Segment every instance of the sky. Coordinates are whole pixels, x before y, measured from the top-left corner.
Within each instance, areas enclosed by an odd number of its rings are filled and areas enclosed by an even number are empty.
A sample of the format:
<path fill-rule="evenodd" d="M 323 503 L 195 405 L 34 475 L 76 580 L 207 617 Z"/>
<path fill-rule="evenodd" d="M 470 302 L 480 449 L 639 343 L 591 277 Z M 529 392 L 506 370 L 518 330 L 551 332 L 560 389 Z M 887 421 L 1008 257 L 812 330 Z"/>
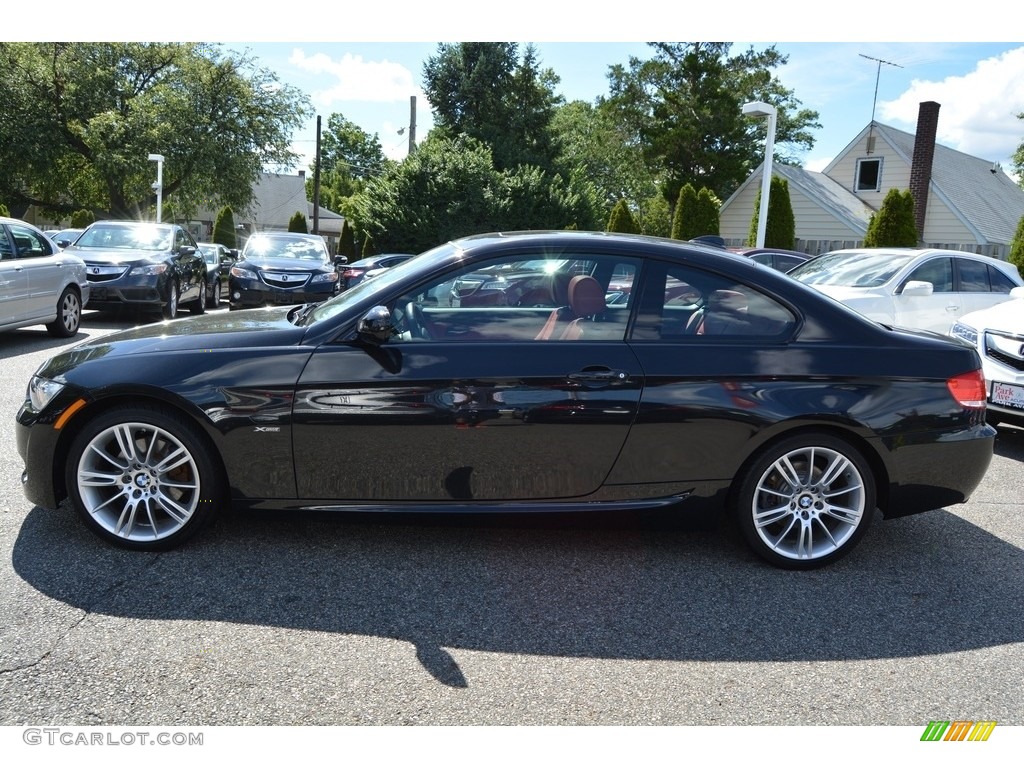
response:
<path fill-rule="evenodd" d="M 804 167 L 821 171 L 872 119 L 913 134 L 920 102 L 930 100 L 939 102 L 939 143 L 1002 165 L 1009 172 L 1011 155 L 1024 140 L 1024 121 L 1016 116 L 1024 111 L 1024 43 L 849 42 L 845 43 L 774 43 L 789 61 L 775 73 L 806 109 L 817 110 L 822 129 L 814 131 L 815 147 L 802 155 Z M 410 97 L 416 96 L 416 138 L 422 141 L 432 124 L 430 106 L 421 89 L 423 64 L 438 52 L 437 42 L 375 43 L 301 42 L 248 43 L 243 46 L 264 66 L 309 95 L 325 129 L 329 115 L 339 112 L 370 134 L 377 134 L 386 155 L 400 160 L 407 151 L 407 129 L 411 116 Z M 580 99 L 591 102 L 607 93 L 609 66 L 616 64 L 627 65 L 631 56 L 649 58 L 654 51 L 645 43 L 613 42 L 535 42 L 541 66 L 551 68 L 560 79 L 558 91 L 566 100 Z M 313 117 L 295 140 L 294 149 L 309 158 L 315 150 L 315 121 Z M 771 43 L 735 42 L 731 53 L 741 53 L 750 45 L 761 51 Z"/>
<path fill-rule="evenodd" d="M 416 97 L 416 138 L 421 142 L 432 124 L 430 106 L 421 90 L 423 66 L 443 42 L 498 39 L 536 45 L 541 63 L 560 77 L 559 92 L 566 100 L 593 100 L 607 93 L 609 66 L 653 53 L 644 41 L 666 37 L 702 40 L 734 40 L 733 53 L 775 45 L 789 60 L 775 73 L 805 108 L 817 111 L 822 128 L 814 131 L 815 147 L 801 156 L 805 168 L 821 171 L 872 119 L 913 134 L 920 101 L 933 100 L 940 104 L 938 142 L 1013 170 L 1010 159 L 1024 138 L 1024 42 L 993 42 L 991 38 L 1009 22 L 1005 4 L 996 0 L 973 0 L 968 14 L 948 0 L 932 0 L 925 15 L 920 3 L 889 3 L 885 14 L 860 12 L 823 18 L 820 0 L 787 0 L 785 14 L 765 11 L 773 7 L 753 0 L 730 0 L 728 15 L 713 4 L 703 12 L 688 4 L 667 5 L 658 13 L 622 13 L 629 3 L 589 0 L 584 14 L 576 4 L 557 4 L 547 0 L 519 0 L 513 5 L 487 5 L 474 0 L 445 0 L 432 4 L 402 0 L 373 4 L 323 4 L 300 8 L 283 24 L 276 24 L 263 10 L 243 13 L 197 0 L 176 0 L 174 14 L 161 14 L 158 27 L 138 13 L 120 12 L 136 6 L 113 0 L 95 0 L 96 11 L 60 29 L 80 40 L 127 40 L 156 39 L 217 41 L 228 50 L 247 51 L 283 81 L 309 94 L 315 113 L 293 138 L 293 149 L 303 157 L 293 171 L 308 168 L 315 150 L 317 113 L 325 128 L 330 115 L 337 112 L 378 138 L 386 155 L 399 159 L 407 153 L 411 95 Z M 17 5 L 2 34 L 40 29 L 28 4 Z"/>

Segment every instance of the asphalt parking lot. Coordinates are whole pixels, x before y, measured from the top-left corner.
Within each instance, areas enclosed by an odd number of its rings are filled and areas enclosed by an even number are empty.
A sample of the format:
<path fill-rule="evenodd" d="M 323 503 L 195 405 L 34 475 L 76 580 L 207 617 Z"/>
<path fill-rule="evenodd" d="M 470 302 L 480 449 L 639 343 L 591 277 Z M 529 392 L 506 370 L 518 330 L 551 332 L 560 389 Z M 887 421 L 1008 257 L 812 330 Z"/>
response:
<path fill-rule="evenodd" d="M 782 572 L 757 561 L 727 529 L 661 520 L 428 520 L 227 513 L 188 546 L 163 554 L 125 552 L 105 545 L 85 530 L 68 510 L 34 509 L 22 496 L 12 426 L 27 380 L 39 363 L 64 345 L 36 327 L 0 334 L 0 545 L 4 555 L 0 570 L 0 724 L 131 725 L 891 725 L 923 727 L 931 720 L 994 720 L 1003 725 L 1024 725 L 1024 429 L 1001 428 L 991 471 L 968 504 L 874 525 L 854 554 L 828 569 L 807 573 Z M 86 312 L 78 341 L 134 320 Z"/>

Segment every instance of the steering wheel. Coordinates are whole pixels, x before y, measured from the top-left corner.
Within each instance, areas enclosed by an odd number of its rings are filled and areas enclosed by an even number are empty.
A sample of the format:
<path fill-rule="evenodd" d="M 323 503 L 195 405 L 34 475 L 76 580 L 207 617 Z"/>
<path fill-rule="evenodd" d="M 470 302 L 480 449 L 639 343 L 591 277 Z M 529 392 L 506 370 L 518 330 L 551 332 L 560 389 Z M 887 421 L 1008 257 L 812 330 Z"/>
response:
<path fill-rule="evenodd" d="M 428 323 L 420 305 L 414 301 L 409 301 L 405 307 L 405 316 L 408 329 L 413 338 L 424 339 L 431 339 Z"/>

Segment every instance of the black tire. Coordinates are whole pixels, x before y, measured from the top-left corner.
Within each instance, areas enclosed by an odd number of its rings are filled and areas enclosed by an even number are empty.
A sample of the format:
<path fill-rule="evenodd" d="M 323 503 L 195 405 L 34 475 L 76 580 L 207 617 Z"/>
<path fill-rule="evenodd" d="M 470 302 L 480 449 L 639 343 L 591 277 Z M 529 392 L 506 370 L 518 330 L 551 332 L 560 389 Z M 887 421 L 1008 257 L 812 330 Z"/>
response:
<path fill-rule="evenodd" d="M 196 534 L 208 521 L 223 501 L 223 482 L 211 447 L 197 427 L 160 406 L 118 406 L 92 419 L 72 441 L 65 470 L 66 487 L 73 506 L 87 527 L 103 539 L 123 548 L 135 550 L 167 550 L 179 545 Z"/>
<path fill-rule="evenodd" d="M 161 315 L 164 320 L 171 320 L 176 318 L 178 313 L 179 291 L 177 283 L 172 280 L 169 287 L 168 294 L 168 298 L 161 310 Z"/>
<path fill-rule="evenodd" d="M 219 278 L 213 283 L 213 293 L 211 301 L 211 306 L 214 308 L 218 308 L 221 302 L 222 286 Z"/>
<path fill-rule="evenodd" d="M 50 335 L 57 338 L 68 338 L 76 335 L 80 327 L 82 312 L 82 305 L 80 297 L 76 290 L 69 286 L 63 290 L 57 303 L 57 316 L 54 321 L 46 325 L 47 330 Z"/>
<path fill-rule="evenodd" d="M 189 312 L 193 315 L 201 315 L 205 313 L 207 305 L 207 287 L 205 277 L 200 289 L 198 297 L 194 300 L 188 303 Z"/>
<path fill-rule="evenodd" d="M 734 499 L 734 511 L 739 529 L 755 553 L 772 564 L 787 569 L 806 570 L 828 565 L 849 553 L 866 533 L 876 509 L 876 483 L 870 467 L 860 452 L 846 441 L 824 433 L 806 433 L 782 440 L 767 447 L 750 464 L 740 479 Z"/>

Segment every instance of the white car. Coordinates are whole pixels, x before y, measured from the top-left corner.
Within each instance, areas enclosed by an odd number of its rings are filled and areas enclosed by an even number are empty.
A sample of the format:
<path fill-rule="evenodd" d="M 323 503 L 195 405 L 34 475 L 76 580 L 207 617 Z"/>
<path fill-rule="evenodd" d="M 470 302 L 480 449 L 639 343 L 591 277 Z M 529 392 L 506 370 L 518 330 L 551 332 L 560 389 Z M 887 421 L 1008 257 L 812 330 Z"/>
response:
<path fill-rule="evenodd" d="M 791 270 L 788 274 L 841 302 L 870 318 L 886 325 L 948 333 L 953 323 L 965 314 L 990 307 L 1007 300 L 1011 290 L 1024 284 L 1015 266 L 993 258 L 966 252 L 934 249 L 863 248 L 835 251 L 821 255 Z"/>
<path fill-rule="evenodd" d="M 951 327 L 950 335 L 974 345 L 981 357 L 988 391 L 988 403 L 987 418 L 990 423 L 1010 422 L 1024 427 L 1024 287 L 1012 290 L 1010 299 L 990 308 L 964 315 Z"/>
<path fill-rule="evenodd" d="M 50 335 L 60 338 L 72 337 L 78 332 L 83 308 L 90 297 L 90 285 L 87 279 L 85 263 L 81 258 L 61 251 L 57 244 L 32 225 L 17 219 L 0 217 L 0 331 L 4 331 L 44 323 Z"/>

